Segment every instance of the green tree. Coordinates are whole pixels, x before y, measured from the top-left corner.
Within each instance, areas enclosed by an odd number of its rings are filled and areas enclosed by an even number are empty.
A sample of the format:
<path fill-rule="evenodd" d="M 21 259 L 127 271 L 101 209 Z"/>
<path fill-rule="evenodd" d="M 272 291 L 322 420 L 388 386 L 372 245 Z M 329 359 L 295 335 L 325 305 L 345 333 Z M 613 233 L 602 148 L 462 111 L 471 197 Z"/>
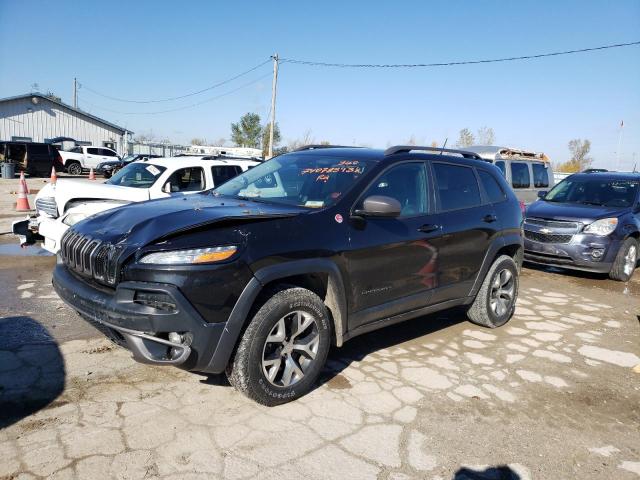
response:
<path fill-rule="evenodd" d="M 269 148 L 270 132 L 270 127 L 271 123 L 270 122 L 262 128 L 262 132 L 261 141 L 263 157 L 267 158 Z M 281 135 L 277 121 L 275 124 L 273 141 L 274 147 L 274 156 L 276 151 L 276 146 L 280 143 L 281 139 Z"/>
<path fill-rule="evenodd" d="M 475 139 L 473 135 L 469 129 L 465 128 L 459 131 L 459 138 L 455 146 L 462 147 L 467 147 L 472 145 L 475 143 Z"/>
<path fill-rule="evenodd" d="M 260 116 L 255 113 L 247 113 L 242 116 L 239 122 L 231 124 L 231 139 L 236 146 L 241 146 L 251 148 L 259 148 L 261 144 L 261 140 L 263 132 Z"/>

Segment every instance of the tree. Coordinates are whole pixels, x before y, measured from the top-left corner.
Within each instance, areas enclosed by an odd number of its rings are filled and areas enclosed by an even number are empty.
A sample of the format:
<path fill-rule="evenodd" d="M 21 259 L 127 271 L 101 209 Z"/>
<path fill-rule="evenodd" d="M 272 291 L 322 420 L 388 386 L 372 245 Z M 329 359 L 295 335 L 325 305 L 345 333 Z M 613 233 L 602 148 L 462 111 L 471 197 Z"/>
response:
<path fill-rule="evenodd" d="M 417 143 L 415 135 L 412 134 L 406 141 L 405 145 L 413 146 L 417 145 Z"/>
<path fill-rule="evenodd" d="M 302 147 L 306 145 L 315 144 L 315 140 L 310 129 L 309 129 L 304 132 L 302 137 L 298 139 L 290 140 L 287 145 L 288 151 L 292 151 Z"/>
<path fill-rule="evenodd" d="M 477 134 L 478 140 L 478 144 L 483 145 L 493 145 L 495 141 L 495 135 L 493 129 L 490 127 L 485 126 L 478 129 Z"/>
<path fill-rule="evenodd" d="M 190 145 L 199 146 L 206 145 L 206 140 L 207 139 L 195 137 L 197 138 L 192 138 L 190 143 L 192 144 Z"/>
<path fill-rule="evenodd" d="M 568 143 L 568 147 L 571 154 L 571 159 L 566 162 L 562 163 L 556 167 L 557 170 L 563 172 L 571 173 L 583 171 L 589 167 L 593 161 L 593 160 L 589 155 L 591 143 L 588 139 L 573 139 Z"/>
<path fill-rule="evenodd" d="M 133 139 L 134 142 L 139 143 L 150 143 L 154 142 L 158 139 L 157 138 L 153 132 L 151 131 L 144 133 L 144 132 L 139 134 L 135 137 Z"/>
<path fill-rule="evenodd" d="M 263 127 L 262 132 L 261 140 L 262 150 L 263 156 L 266 158 L 268 154 L 270 137 L 270 127 L 271 123 L 270 122 Z M 275 153 L 275 148 L 281 140 L 281 135 L 277 121 L 275 124 L 273 140 L 274 150 Z"/>
<path fill-rule="evenodd" d="M 247 113 L 242 116 L 239 122 L 231 124 L 231 139 L 236 146 L 241 146 L 251 148 L 259 148 L 261 144 L 261 137 L 263 133 L 263 129 L 261 125 L 261 120 L 259 115 L 255 113 Z"/>
<path fill-rule="evenodd" d="M 472 145 L 475 143 L 475 139 L 473 135 L 469 129 L 465 128 L 459 131 L 459 138 L 456 144 L 459 147 L 467 147 Z"/>
<path fill-rule="evenodd" d="M 49 89 L 45 95 L 45 97 L 55 101 L 60 102 L 62 101 L 61 97 L 60 97 L 56 95 L 51 91 Z"/>

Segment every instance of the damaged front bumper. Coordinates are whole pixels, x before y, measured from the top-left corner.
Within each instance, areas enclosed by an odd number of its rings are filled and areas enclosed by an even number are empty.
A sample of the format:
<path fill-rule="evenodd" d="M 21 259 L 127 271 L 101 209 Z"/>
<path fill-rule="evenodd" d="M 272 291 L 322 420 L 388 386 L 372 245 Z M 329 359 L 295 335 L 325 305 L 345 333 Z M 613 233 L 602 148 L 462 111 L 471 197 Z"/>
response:
<path fill-rule="evenodd" d="M 64 264 L 58 262 L 53 273 L 53 285 L 60 298 L 111 338 L 124 346 L 132 352 L 134 359 L 142 363 L 174 366 L 188 370 L 219 373 L 211 369 L 210 365 L 226 323 L 207 323 L 174 285 L 143 282 L 121 282 L 115 290 L 94 286 L 82 280 L 68 270 Z"/>
<path fill-rule="evenodd" d="M 43 216 L 31 216 L 24 220 L 13 222 L 12 227 L 12 233 L 18 237 L 21 246 L 33 245 L 37 243 L 41 242 L 44 249 L 54 254 L 58 252 L 60 248 L 60 242 L 63 235 L 69 227 L 60 220 Z"/>

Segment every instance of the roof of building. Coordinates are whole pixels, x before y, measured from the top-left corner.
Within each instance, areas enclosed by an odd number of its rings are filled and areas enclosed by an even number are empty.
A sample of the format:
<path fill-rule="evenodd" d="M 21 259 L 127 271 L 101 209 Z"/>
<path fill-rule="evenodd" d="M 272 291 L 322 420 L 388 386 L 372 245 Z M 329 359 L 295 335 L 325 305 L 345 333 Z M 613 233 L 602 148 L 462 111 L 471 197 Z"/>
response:
<path fill-rule="evenodd" d="M 130 130 L 112 123 L 82 110 L 75 108 L 74 107 L 38 92 L 32 93 L 14 96 L 0 99 L 0 103 L 5 102 L 36 97 L 50 102 L 67 109 L 79 115 L 86 117 L 120 131 L 124 134 L 125 132 L 134 133 Z"/>

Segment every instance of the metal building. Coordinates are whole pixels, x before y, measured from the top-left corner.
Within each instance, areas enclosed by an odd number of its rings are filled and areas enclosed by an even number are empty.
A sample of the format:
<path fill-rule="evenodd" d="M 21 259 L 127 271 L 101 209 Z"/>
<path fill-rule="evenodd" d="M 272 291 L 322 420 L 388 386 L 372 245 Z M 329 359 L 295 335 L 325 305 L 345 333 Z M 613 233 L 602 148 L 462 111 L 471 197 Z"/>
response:
<path fill-rule="evenodd" d="M 127 153 L 131 132 L 122 127 L 39 93 L 31 93 L 23 95 L 0 99 L 0 140 L 14 140 L 53 143 L 52 139 L 63 137 L 73 138 L 79 144 L 101 146 L 112 148 L 122 155 Z"/>

